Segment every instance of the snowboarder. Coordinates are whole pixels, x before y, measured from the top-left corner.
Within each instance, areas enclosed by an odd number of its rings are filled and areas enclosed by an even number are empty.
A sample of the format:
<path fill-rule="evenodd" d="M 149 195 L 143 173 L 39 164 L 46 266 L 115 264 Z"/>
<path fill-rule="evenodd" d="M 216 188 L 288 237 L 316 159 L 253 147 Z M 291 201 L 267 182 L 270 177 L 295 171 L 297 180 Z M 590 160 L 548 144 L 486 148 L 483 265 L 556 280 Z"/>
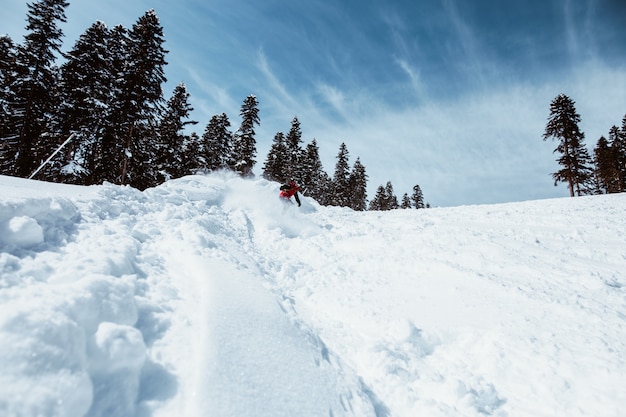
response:
<path fill-rule="evenodd" d="M 287 201 L 293 204 L 291 200 L 292 195 L 300 208 L 301 204 L 298 194 L 299 188 L 293 180 L 286 184 L 282 185 L 280 188 L 280 192 L 279 197 L 285 201 Z"/>

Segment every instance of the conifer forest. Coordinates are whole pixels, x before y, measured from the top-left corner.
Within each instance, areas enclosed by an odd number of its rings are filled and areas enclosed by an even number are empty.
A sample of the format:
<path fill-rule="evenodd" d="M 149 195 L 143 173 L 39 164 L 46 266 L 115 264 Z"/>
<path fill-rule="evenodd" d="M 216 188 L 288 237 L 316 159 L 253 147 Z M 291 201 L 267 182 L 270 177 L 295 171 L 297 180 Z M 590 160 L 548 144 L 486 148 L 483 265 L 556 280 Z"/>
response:
<path fill-rule="evenodd" d="M 110 28 L 100 21 L 89 26 L 69 50 L 63 50 L 61 23 L 66 21 L 65 9 L 70 5 L 66 0 L 39 0 L 28 5 L 25 36 L 20 44 L 6 35 L 0 35 L 0 174 L 56 182 L 85 185 L 111 183 L 147 189 L 170 179 L 192 174 L 226 170 L 251 178 L 258 159 L 256 129 L 261 123 L 260 101 L 253 93 L 244 98 L 240 110 L 240 126 L 233 126 L 226 112 L 214 115 L 200 134 L 192 131 L 190 93 L 183 82 L 178 84 L 169 98 L 164 97 L 166 54 L 163 29 L 155 10 L 149 10 L 129 28 L 120 25 Z M 372 198 L 368 201 L 366 168 L 359 157 L 351 162 L 347 144 L 340 144 L 332 177 L 322 167 L 316 139 L 304 144 L 300 121 L 294 116 L 289 132 L 277 132 L 261 167 L 262 176 L 269 180 L 283 182 L 293 179 L 300 185 L 302 193 L 325 205 L 349 207 L 355 210 L 385 210 L 429 207 L 418 184 L 398 199 L 391 183 L 381 184 Z M 568 184 L 571 196 L 622 192 L 626 190 L 626 115 L 620 126 L 610 127 L 607 137 L 600 137 L 591 154 L 584 145 L 584 133 L 577 128 L 581 118 L 572 99 L 561 93 L 550 105 L 550 113 L 543 140 L 555 140 L 560 170 L 552 174 L 555 182 Z"/>

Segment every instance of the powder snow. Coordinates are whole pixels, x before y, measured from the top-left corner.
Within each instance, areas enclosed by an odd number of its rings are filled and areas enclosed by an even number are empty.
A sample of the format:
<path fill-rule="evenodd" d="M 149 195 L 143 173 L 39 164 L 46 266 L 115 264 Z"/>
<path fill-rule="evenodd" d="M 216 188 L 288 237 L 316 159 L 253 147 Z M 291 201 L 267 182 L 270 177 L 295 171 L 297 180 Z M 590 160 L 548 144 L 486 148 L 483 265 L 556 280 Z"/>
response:
<path fill-rule="evenodd" d="M 301 207 L 285 205 L 277 198 L 279 184 L 260 179 L 246 180 L 226 174 L 183 177 L 142 192 L 128 187 L 109 184 L 86 187 L 56 184 L 0 176 L 0 415 L 10 417 L 152 417 L 173 416 L 267 417 L 562 416 L 622 417 L 626 392 L 626 194 L 532 201 L 506 204 L 358 213 L 346 208 L 323 207 L 304 196 Z"/>

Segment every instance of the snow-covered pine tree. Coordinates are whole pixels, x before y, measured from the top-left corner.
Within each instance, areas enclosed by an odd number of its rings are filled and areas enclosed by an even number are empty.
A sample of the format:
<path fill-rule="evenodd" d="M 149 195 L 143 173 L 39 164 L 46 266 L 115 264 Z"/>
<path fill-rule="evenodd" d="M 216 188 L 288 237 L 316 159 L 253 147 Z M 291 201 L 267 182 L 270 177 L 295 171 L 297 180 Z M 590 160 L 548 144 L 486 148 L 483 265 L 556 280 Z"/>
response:
<path fill-rule="evenodd" d="M 18 152 L 15 164 L 15 176 L 28 177 L 43 162 L 47 159 L 61 142 L 49 130 L 50 116 L 59 104 L 58 83 L 58 69 L 54 64 L 57 54 L 60 54 L 61 41 L 63 34 L 57 23 L 66 21 L 65 10 L 69 4 L 66 0 L 42 0 L 27 4 L 28 10 L 26 31 L 23 44 L 18 46 L 16 58 L 16 75 L 12 88 L 13 102 L 9 103 L 10 129 L 17 137 Z"/>
<path fill-rule="evenodd" d="M 253 95 L 249 95 L 245 100 L 241 108 L 240 115 L 242 118 L 241 126 L 234 135 L 234 141 L 232 151 L 231 166 L 234 171 L 245 177 L 253 177 L 252 170 L 255 164 L 256 150 L 256 143 L 254 127 L 260 123 L 257 97 Z"/>
<path fill-rule="evenodd" d="M 413 205 L 416 209 L 420 209 L 425 208 L 424 202 L 423 193 L 419 185 L 415 185 L 413 188 L 413 192 L 411 198 Z"/>
<path fill-rule="evenodd" d="M 409 199 L 408 193 L 404 193 L 401 200 L 400 208 L 403 209 L 409 209 L 412 207 L 412 203 L 410 197 Z"/>
<path fill-rule="evenodd" d="M 376 211 L 380 211 L 389 210 L 387 203 L 387 198 L 386 194 L 385 189 L 381 184 L 377 189 L 376 193 L 374 197 L 370 202 L 369 206 L 369 210 Z"/>
<path fill-rule="evenodd" d="M 184 82 L 180 82 L 175 88 L 172 96 L 168 101 L 164 112 L 161 118 L 158 131 L 159 135 L 159 140 L 157 150 L 156 168 L 163 180 L 180 177 L 184 175 L 183 166 L 183 161 L 184 143 L 188 141 L 188 137 L 184 134 L 184 130 L 187 125 L 194 125 L 198 122 L 189 119 L 190 113 L 194 110 L 189 103 L 189 95 Z"/>
<path fill-rule="evenodd" d="M 303 172 L 302 161 L 304 153 L 301 146 L 302 140 L 302 132 L 300 127 L 300 123 L 297 117 L 294 117 L 291 122 L 291 127 L 285 139 L 285 144 L 287 153 L 285 163 L 285 180 L 294 180 L 299 183 L 302 182 Z"/>
<path fill-rule="evenodd" d="M 160 21 L 155 11 L 151 9 L 138 19 L 129 33 L 130 45 L 130 52 L 124 84 L 125 89 L 124 102 L 128 110 L 128 130 L 125 134 L 124 152 L 122 159 L 121 184 L 127 183 L 137 188 L 142 189 L 158 184 L 158 177 L 155 169 L 156 155 L 156 131 L 157 121 L 162 111 L 164 99 L 162 92 L 162 85 L 166 80 L 164 72 L 166 50 L 161 46 L 164 42 L 163 31 Z"/>
<path fill-rule="evenodd" d="M 273 140 L 273 142 L 268 153 L 266 161 L 263 167 L 263 177 L 269 181 L 285 182 L 287 177 L 286 172 L 287 149 L 285 143 L 285 138 L 283 132 L 277 132 Z"/>
<path fill-rule="evenodd" d="M 349 153 L 346 144 L 342 142 L 337 157 L 337 161 L 332 182 L 332 193 L 330 197 L 330 205 L 344 207 L 349 206 L 350 202 L 349 176 L 350 172 L 349 161 Z"/>
<path fill-rule="evenodd" d="M 301 182 L 304 194 L 311 197 L 324 206 L 329 203 L 327 201 L 330 194 L 330 178 L 323 168 L 319 154 L 319 150 L 316 139 L 313 139 L 306 147 L 301 165 L 303 170 Z"/>
<path fill-rule="evenodd" d="M 182 159 L 180 172 L 182 176 L 193 174 L 198 172 L 204 165 L 201 148 L 202 148 L 202 143 L 201 139 L 196 132 L 191 132 L 189 136 L 184 136 L 183 149 L 181 156 Z"/>
<path fill-rule="evenodd" d="M 365 171 L 365 168 L 361 162 L 359 157 L 357 157 L 349 177 L 350 202 L 349 206 L 354 210 L 359 211 L 365 211 L 367 208 L 367 175 Z"/>
<path fill-rule="evenodd" d="M 104 113 L 100 138 L 95 142 L 89 170 L 88 183 L 97 184 L 106 181 L 118 184 L 122 182 L 121 175 L 121 167 L 120 163 L 124 158 L 127 135 L 130 129 L 130 118 L 128 112 L 130 108 L 126 94 L 126 82 L 131 44 L 128 30 L 121 25 L 117 25 L 110 30 L 110 34 L 107 44 L 107 53 L 106 57 L 107 65 L 111 79 L 111 84 L 108 90 L 108 99 L 103 109 Z"/>
<path fill-rule="evenodd" d="M 575 109 L 575 102 L 564 94 L 560 94 L 551 102 L 550 113 L 543 139 L 553 138 L 559 141 L 555 151 L 562 155 L 557 161 L 563 168 L 552 174 L 556 185 L 560 182 L 567 182 L 571 197 L 590 193 L 592 189 L 591 178 L 591 158 L 584 144 L 584 134 L 580 130 L 578 124 L 581 120 Z"/>
<path fill-rule="evenodd" d="M 72 140 L 52 163 L 50 177 L 56 181 L 83 184 L 93 184 L 90 178 L 94 170 L 96 148 L 103 133 L 108 109 L 111 104 L 111 90 L 116 74 L 111 71 L 109 48 L 110 31 L 103 22 L 96 22 L 81 35 L 71 50 L 65 54 L 67 60 L 61 67 L 61 92 L 62 100 L 55 118 L 58 124 L 61 138 L 65 138 L 75 134 Z"/>
<path fill-rule="evenodd" d="M 214 171 L 229 168 L 232 164 L 230 163 L 231 143 L 233 139 L 232 133 L 229 129 L 231 124 L 226 113 L 222 113 L 212 117 L 203 134 L 202 139 L 202 154 L 204 162 L 204 168 L 209 171 Z"/>
<path fill-rule="evenodd" d="M 391 181 L 388 181 L 385 187 L 385 196 L 387 208 L 389 210 L 398 209 L 399 205 L 397 197 L 394 192 L 393 187 Z"/>

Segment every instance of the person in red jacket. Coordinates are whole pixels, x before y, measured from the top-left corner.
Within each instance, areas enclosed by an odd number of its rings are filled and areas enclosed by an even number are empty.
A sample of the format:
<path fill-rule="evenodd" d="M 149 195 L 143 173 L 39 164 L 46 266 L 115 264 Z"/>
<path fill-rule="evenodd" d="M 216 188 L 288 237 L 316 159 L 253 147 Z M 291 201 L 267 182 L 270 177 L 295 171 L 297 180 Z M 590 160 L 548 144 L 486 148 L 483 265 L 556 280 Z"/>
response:
<path fill-rule="evenodd" d="M 279 196 L 282 199 L 291 203 L 291 197 L 294 197 L 299 207 L 302 205 L 299 198 L 298 193 L 299 188 L 293 180 L 286 184 L 281 186 L 280 189 L 281 190 Z"/>

